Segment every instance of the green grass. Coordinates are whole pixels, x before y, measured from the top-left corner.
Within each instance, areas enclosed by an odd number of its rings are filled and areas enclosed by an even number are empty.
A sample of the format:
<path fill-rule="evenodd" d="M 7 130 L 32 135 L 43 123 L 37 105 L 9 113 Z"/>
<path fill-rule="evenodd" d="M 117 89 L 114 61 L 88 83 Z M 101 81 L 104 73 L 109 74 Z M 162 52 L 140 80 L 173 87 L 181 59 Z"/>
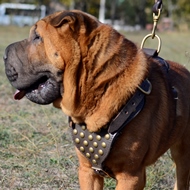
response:
<path fill-rule="evenodd" d="M 28 37 L 29 28 L 7 27 L 0 26 L 0 113 L 0 185 L 1 189 L 5 190 L 9 189 L 14 190 L 32 189 L 37 190 L 45 189 L 46 190 L 52 189 L 77 190 L 79 189 L 77 173 L 78 164 L 74 149 L 71 139 L 67 122 L 67 117 L 59 110 L 52 107 L 52 105 L 44 106 L 36 105 L 25 99 L 18 101 L 13 100 L 14 89 L 10 85 L 4 73 L 4 67 L 2 59 L 5 47 L 12 42 L 24 39 Z M 190 68 L 190 51 L 189 34 L 181 33 L 174 33 L 163 33 L 159 34 L 163 41 L 163 45 L 160 55 L 166 59 L 174 60 L 183 64 Z M 159 159 L 154 165 L 148 168 L 147 186 L 145 190 L 172 189 L 174 182 L 174 165 L 171 161 L 169 151 L 164 156 Z M 127 33 L 126 37 L 139 44 L 143 38 L 147 33 L 143 32 Z M 105 190 L 112 190 L 115 186 L 115 180 L 105 179 Z M 157 47 L 156 41 L 151 39 L 147 41 L 146 46 L 151 47 Z"/>

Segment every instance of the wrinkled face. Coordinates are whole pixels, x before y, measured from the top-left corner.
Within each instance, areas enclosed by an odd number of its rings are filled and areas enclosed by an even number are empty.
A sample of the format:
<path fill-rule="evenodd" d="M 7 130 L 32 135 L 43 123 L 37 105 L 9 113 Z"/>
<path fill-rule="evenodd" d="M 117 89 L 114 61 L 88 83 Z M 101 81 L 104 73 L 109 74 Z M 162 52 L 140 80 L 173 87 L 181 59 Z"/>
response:
<path fill-rule="evenodd" d="M 78 43 L 78 39 L 81 22 L 84 24 L 84 15 L 87 19 L 89 16 L 76 11 L 72 12 L 65 11 L 58 13 L 49 16 L 39 21 L 31 28 L 29 38 L 22 41 L 11 44 L 6 49 L 4 57 L 5 67 L 5 71 L 8 78 L 10 82 L 17 90 L 15 94 L 15 99 L 20 99 L 25 96 L 30 100 L 36 103 L 41 104 L 47 104 L 51 103 L 57 99 L 61 97 L 64 91 L 63 83 L 63 79 L 65 68 L 70 64 L 76 59 L 75 52 L 76 48 L 80 49 Z"/>

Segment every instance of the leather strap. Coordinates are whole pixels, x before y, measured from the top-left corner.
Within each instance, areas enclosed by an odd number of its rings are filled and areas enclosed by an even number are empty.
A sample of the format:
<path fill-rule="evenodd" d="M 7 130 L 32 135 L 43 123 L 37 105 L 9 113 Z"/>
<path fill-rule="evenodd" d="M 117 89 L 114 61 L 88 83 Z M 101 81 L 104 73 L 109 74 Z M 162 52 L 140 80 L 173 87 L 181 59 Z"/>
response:
<path fill-rule="evenodd" d="M 154 5 L 152 9 L 153 11 L 153 13 L 158 14 L 158 10 L 161 9 L 162 9 L 162 0 L 157 0 Z"/>
<path fill-rule="evenodd" d="M 144 105 L 145 101 L 145 94 L 149 94 L 151 91 L 151 83 L 150 83 L 147 78 L 146 80 L 144 80 L 133 96 L 114 119 L 112 121 L 109 126 L 108 132 L 113 134 L 119 130 L 120 130 L 130 122 L 142 109 Z"/>
<path fill-rule="evenodd" d="M 158 56 L 158 53 L 156 49 L 143 48 L 143 52 L 150 57 L 154 57 Z"/>

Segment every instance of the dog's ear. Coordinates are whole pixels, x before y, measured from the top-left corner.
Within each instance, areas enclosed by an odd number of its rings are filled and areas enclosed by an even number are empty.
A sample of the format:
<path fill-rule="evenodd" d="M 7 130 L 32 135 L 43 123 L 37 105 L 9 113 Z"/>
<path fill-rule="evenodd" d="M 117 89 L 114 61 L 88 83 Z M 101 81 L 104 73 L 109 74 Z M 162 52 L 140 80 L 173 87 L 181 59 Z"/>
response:
<path fill-rule="evenodd" d="M 62 11 L 64 12 L 60 12 L 58 15 L 51 19 L 50 24 L 55 27 L 60 27 L 64 25 L 65 24 L 69 24 L 69 27 L 74 31 L 75 31 L 85 25 L 86 30 L 88 31 L 85 31 L 89 33 L 93 30 L 99 25 L 99 21 L 94 17 L 85 13 L 84 13 L 80 11 L 71 12 L 69 11 Z"/>
<path fill-rule="evenodd" d="M 75 23 L 76 20 L 76 16 L 75 13 L 67 11 L 64 11 L 60 13 L 55 17 L 51 19 L 50 24 L 55 27 L 60 27 L 65 24 L 68 23 L 71 27 L 73 31 L 74 29 L 72 25 Z"/>

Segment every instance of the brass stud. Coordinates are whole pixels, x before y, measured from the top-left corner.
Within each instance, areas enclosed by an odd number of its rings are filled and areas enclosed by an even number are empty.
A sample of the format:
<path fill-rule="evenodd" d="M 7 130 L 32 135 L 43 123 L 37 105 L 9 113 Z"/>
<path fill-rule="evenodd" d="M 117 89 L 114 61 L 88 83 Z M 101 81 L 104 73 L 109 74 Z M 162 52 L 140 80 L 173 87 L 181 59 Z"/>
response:
<path fill-rule="evenodd" d="M 100 149 L 98 152 L 101 156 L 102 155 L 104 154 L 103 150 Z"/>
<path fill-rule="evenodd" d="M 83 141 L 83 144 L 86 146 L 88 146 L 88 141 L 84 140 L 86 141 Z"/>
<path fill-rule="evenodd" d="M 84 147 L 81 146 L 80 149 L 80 151 L 84 152 L 85 148 L 84 150 Z"/>
<path fill-rule="evenodd" d="M 77 129 L 74 129 L 73 132 L 74 136 L 75 135 L 78 133 Z"/>
<path fill-rule="evenodd" d="M 104 142 L 102 142 L 102 147 L 105 148 L 106 147 L 106 143 Z"/>
<path fill-rule="evenodd" d="M 91 135 L 89 135 L 88 138 L 91 142 L 93 140 L 93 136 Z"/>
<path fill-rule="evenodd" d="M 84 126 L 83 124 L 81 128 L 83 129 L 81 130 L 83 130 L 87 129 L 86 128 L 85 124 Z"/>
<path fill-rule="evenodd" d="M 78 145 L 80 143 L 80 139 L 78 138 L 76 138 L 75 141 Z"/>
<path fill-rule="evenodd" d="M 90 153 L 86 153 L 86 157 L 90 158 L 91 157 Z"/>
<path fill-rule="evenodd" d="M 92 161 L 95 165 L 97 162 L 94 158 Z"/>
<path fill-rule="evenodd" d="M 80 134 L 81 139 L 82 137 L 83 139 L 85 135 L 82 131 Z"/>
<path fill-rule="evenodd" d="M 96 138 L 99 142 L 101 140 L 101 136 L 99 135 L 97 135 Z"/>
<path fill-rule="evenodd" d="M 94 157 L 95 159 L 99 159 L 99 158 L 98 154 L 95 154 Z"/>
<path fill-rule="evenodd" d="M 110 139 L 110 135 L 108 134 L 106 134 L 105 137 L 108 141 Z"/>
<path fill-rule="evenodd" d="M 89 150 L 92 154 L 94 151 L 95 150 L 91 147 L 90 146 Z"/>
<path fill-rule="evenodd" d="M 98 147 L 98 143 L 97 142 L 93 142 L 93 145 L 96 149 Z"/>

